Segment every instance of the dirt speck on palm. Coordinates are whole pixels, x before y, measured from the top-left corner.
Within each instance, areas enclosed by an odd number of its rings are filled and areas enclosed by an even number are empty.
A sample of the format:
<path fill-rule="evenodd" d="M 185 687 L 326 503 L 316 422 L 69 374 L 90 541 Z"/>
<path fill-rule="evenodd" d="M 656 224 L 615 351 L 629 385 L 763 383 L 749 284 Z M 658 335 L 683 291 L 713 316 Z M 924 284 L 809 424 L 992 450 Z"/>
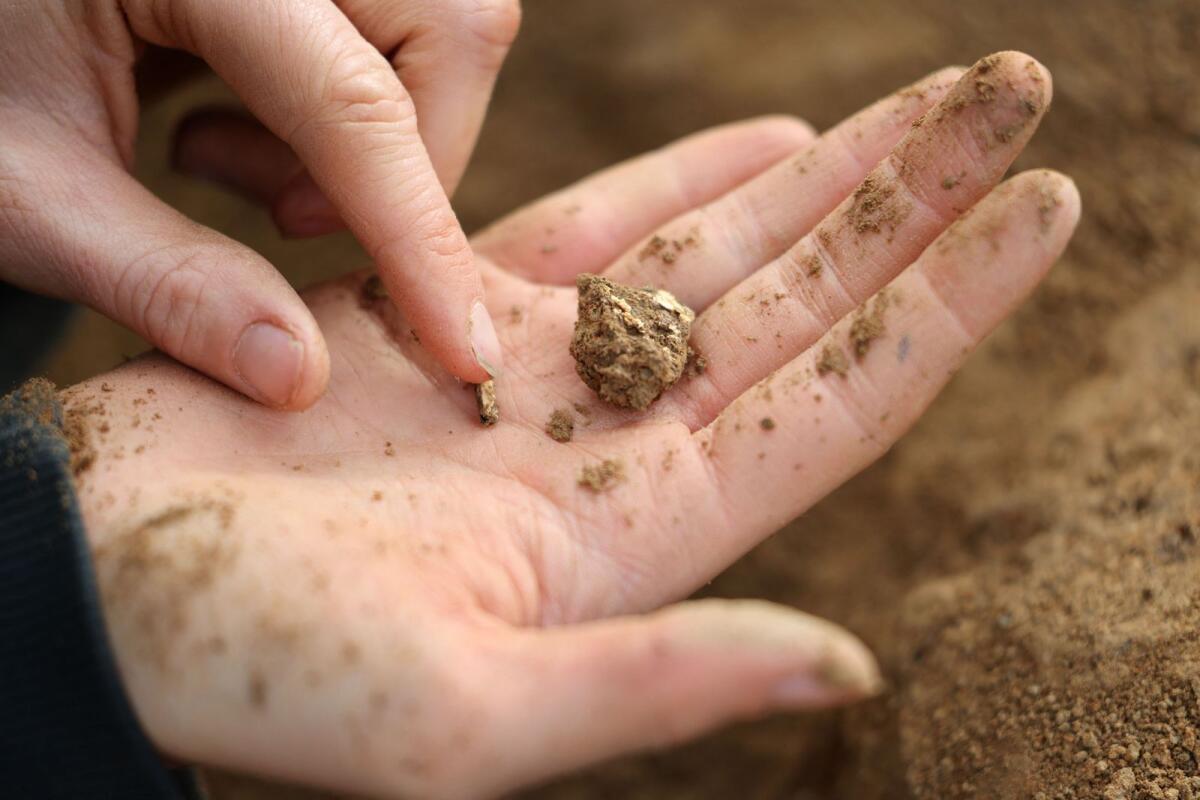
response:
<path fill-rule="evenodd" d="M 545 429 L 548 435 L 557 442 L 568 442 L 572 439 L 574 430 L 574 419 L 570 411 L 563 409 L 559 409 L 552 412 Z"/>
<path fill-rule="evenodd" d="M 579 376 L 604 400 L 619 407 L 644 410 L 681 377 L 689 357 L 688 339 L 695 313 L 664 290 L 623 286 L 598 276 L 585 274 L 578 276 L 579 314 L 570 348 Z"/>
<path fill-rule="evenodd" d="M 623 462 L 616 459 L 606 459 L 600 463 L 587 465 L 582 469 L 578 481 L 579 485 L 596 493 L 606 492 L 625 480 L 626 476 Z"/>

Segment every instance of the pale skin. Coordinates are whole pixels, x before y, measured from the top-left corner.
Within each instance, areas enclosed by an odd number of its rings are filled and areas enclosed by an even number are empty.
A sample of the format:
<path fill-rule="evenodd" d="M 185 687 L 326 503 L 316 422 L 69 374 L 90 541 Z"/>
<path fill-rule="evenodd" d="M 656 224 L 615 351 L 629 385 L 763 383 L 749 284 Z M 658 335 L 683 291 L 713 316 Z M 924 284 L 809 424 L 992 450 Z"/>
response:
<path fill-rule="evenodd" d="M 498 222 L 474 241 L 508 366 L 498 382 L 502 419 L 493 429 L 478 425 L 473 393 L 438 366 L 397 310 L 362 297 L 362 273 L 316 288 L 304 296 L 331 345 L 330 389 L 308 412 L 290 415 L 257 406 L 162 356 L 150 356 L 65 392 L 68 409 L 103 406 L 86 417 L 99 458 L 78 480 L 114 652 L 134 706 L 156 746 L 172 757 L 379 797 L 486 798 L 618 754 L 678 742 L 735 719 L 842 704 L 881 690 L 872 655 L 849 632 L 793 609 L 753 601 L 679 601 L 887 450 L 911 426 L 980 340 L 1020 304 L 1063 250 L 1079 217 L 1079 198 L 1070 179 L 1048 171 L 1027 172 L 996 185 L 1033 132 L 1050 99 L 1050 75 L 1027 55 L 1003 52 L 971 68 L 942 70 L 816 138 L 801 122 L 776 117 L 715 129 L 608 171 Z M 576 303 L 571 279 L 582 270 L 668 288 L 699 311 L 692 341 L 709 357 L 706 373 L 685 379 L 643 414 L 606 409 L 576 376 L 567 349 Z M 599 493 L 579 484 L 582 469 L 609 459 L 624 466 L 624 479 Z M 563 445 L 543 431 L 552 411 L 575 406 L 575 437 Z M 883 328 L 866 337 L 856 309 L 884 290 Z M 654 236 L 682 244 L 671 264 L 646 249 Z"/>
<path fill-rule="evenodd" d="M 138 115 L 135 69 L 148 44 L 199 55 L 240 97 L 253 115 L 204 113 L 182 127 L 175 160 L 181 170 L 232 183 L 251 182 L 286 234 L 310 237 L 348 226 L 374 259 L 384 283 L 441 366 L 462 380 L 483 381 L 503 360 L 473 253 L 448 201 L 462 176 L 484 117 L 496 76 L 520 23 L 518 0 L 9 0 L 0 29 L 0 279 L 29 290 L 85 304 L 134 330 L 166 353 L 265 405 L 292 410 L 310 407 L 324 391 L 329 375 L 329 353 L 321 329 L 301 298 L 267 260 L 235 241 L 196 224 L 163 203 L 131 176 Z"/>

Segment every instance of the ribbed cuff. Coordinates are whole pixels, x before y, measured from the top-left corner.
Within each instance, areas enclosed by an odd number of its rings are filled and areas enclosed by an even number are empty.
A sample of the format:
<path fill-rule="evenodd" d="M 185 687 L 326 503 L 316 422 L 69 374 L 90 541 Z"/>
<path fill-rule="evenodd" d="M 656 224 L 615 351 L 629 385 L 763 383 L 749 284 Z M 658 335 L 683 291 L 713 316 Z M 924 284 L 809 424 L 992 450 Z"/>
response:
<path fill-rule="evenodd" d="M 0 793 L 15 798 L 158 800 L 198 796 L 191 775 L 167 769 L 144 734 L 127 699 L 110 649 L 69 466 L 69 450 L 62 434 L 62 410 L 52 383 L 36 379 L 0 400 L 0 776 Z"/>

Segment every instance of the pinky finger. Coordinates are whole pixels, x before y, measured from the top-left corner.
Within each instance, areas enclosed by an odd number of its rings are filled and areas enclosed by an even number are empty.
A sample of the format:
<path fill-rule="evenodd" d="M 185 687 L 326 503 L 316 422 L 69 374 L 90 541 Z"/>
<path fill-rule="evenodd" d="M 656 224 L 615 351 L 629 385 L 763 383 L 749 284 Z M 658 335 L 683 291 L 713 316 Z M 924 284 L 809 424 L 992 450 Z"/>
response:
<path fill-rule="evenodd" d="M 707 440 L 720 492 L 734 518 L 748 521 L 743 531 L 709 531 L 698 525 L 696 552 L 714 560 L 712 572 L 797 515 L 883 454 L 913 425 L 979 342 L 1013 311 L 1034 288 L 1063 251 L 1079 219 L 1079 197 L 1072 181 L 1056 172 L 1025 172 L 999 187 L 949 229 L 913 265 L 856 312 L 842 319 L 810 350 L 734 401 L 712 424 L 695 435 Z"/>

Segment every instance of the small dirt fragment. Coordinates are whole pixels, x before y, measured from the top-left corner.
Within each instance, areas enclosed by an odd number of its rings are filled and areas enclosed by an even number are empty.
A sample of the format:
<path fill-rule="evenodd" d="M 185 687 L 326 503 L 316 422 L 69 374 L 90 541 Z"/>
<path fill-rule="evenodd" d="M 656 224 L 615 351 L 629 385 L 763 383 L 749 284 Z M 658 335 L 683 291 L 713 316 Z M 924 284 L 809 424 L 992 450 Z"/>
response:
<path fill-rule="evenodd" d="M 574 419 L 570 411 L 563 409 L 553 411 L 545 427 L 547 434 L 556 441 L 564 443 L 572 440 L 574 429 Z"/>
<path fill-rule="evenodd" d="M 856 357 L 860 360 L 866 356 L 873 342 L 884 334 L 886 329 L 884 315 L 890 303 L 890 297 L 886 291 L 881 291 L 870 304 L 864 304 L 859 310 L 858 314 L 851 324 L 849 335 L 851 345 Z"/>
<path fill-rule="evenodd" d="M 500 414 L 496 398 L 495 380 L 489 380 L 475 386 L 475 390 L 480 420 L 485 427 L 493 426 L 498 422 Z"/>
<path fill-rule="evenodd" d="M 871 175 L 866 178 L 853 195 L 853 203 L 848 213 L 850 222 L 857 233 L 880 232 L 884 227 L 891 233 L 906 219 L 910 211 L 909 205 L 896 197 L 897 188 L 894 182 L 884 180 L 875 175 Z"/>
<path fill-rule="evenodd" d="M 643 261 L 658 255 L 668 246 L 667 240 L 660 236 L 654 235 L 648 242 L 639 254 L 639 260 Z"/>
<path fill-rule="evenodd" d="M 817 364 L 818 375 L 822 376 L 832 373 L 845 377 L 849 369 L 849 361 L 844 351 L 839 346 L 828 344 L 823 348 Z"/>
<path fill-rule="evenodd" d="M 63 416 L 63 435 L 67 442 L 70 453 L 70 466 L 72 474 L 77 478 L 92 467 L 97 457 L 97 452 L 91 438 L 87 417 L 93 411 L 93 407 L 72 405 L 67 408 Z M 103 427 L 107 430 L 107 423 L 102 423 Z"/>
<path fill-rule="evenodd" d="M 359 299 L 359 306 L 365 308 L 371 308 L 376 302 L 389 298 L 379 275 L 373 273 L 362 283 Z"/>
<path fill-rule="evenodd" d="M 615 459 L 606 459 L 599 464 L 585 465 L 582 470 L 578 479 L 578 485 L 596 493 L 602 493 L 610 490 L 626 479 L 625 470 L 623 462 Z"/>
<path fill-rule="evenodd" d="M 773 418 L 769 417 L 764 417 L 760 422 L 760 427 L 765 431 L 773 431 L 776 427 L 776 423 Z"/>
<path fill-rule="evenodd" d="M 945 190 L 950 190 L 956 187 L 960 182 L 960 178 L 953 176 L 945 176 L 941 182 L 941 187 Z"/>
<path fill-rule="evenodd" d="M 688 340 L 694 313 L 667 291 L 623 286 L 595 275 L 583 274 L 576 279 L 579 290 L 579 314 L 570 348 L 579 377 L 604 400 L 619 407 L 644 410 L 681 377 L 689 356 Z"/>

